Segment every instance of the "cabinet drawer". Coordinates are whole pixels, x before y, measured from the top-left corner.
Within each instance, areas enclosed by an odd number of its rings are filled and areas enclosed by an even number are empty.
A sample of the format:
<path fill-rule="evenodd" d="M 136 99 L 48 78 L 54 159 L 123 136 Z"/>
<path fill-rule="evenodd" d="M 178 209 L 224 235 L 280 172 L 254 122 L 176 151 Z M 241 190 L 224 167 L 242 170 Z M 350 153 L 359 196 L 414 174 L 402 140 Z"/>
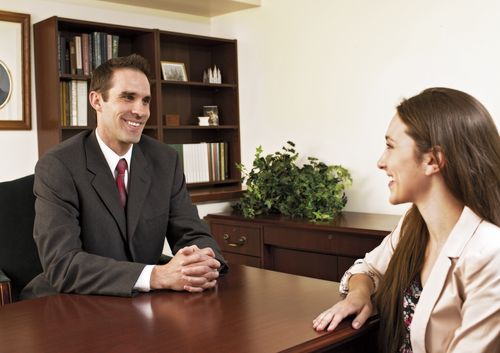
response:
<path fill-rule="evenodd" d="M 337 256 L 333 255 L 316 253 L 305 251 L 294 250 L 275 247 L 268 248 L 269 254 L 265 268 L 281 272 L 328 280 L 335 281 L 339 281 L 338 271 Z"/>
<path fill-rule="evenodd" d="M 231 253 L 227 252 L 223 252 L 224 259 L 225 258 L 228 262 L 230 268 L 232 263 L 233 264 L 237 264 L 261 268 L 261 259 L 260 257 L 256 257 L 238 254 Z"/>
<path fill-rule="evenodd" d="M 233 225 L 211 222 L 211 230 L 214 237 L 221 248 L 223 252 L 228 252 L 261 257 L 261 239 L 260 228 L 256 227 L 248 227 L 237 225 Z"/>
<path fill-rule="evenodd" d="M 264 229 L 264 244 L 291 249 L 301 250 L 322 253 L 348 256 L 353 257 L 363 257 L 365 253 L 373 249 L 381 242 L 381 238 L 363 235 L 328 231 L 321 230 L 321 231 L 283 227 L 266 226 Z"/>

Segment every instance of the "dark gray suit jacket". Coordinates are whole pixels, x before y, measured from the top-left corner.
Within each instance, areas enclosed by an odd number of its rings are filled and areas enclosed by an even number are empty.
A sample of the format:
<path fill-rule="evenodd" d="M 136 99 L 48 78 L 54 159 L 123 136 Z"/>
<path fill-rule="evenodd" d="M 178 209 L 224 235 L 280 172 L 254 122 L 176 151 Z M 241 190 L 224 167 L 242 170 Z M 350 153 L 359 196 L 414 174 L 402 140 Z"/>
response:
<path fill-rule="evenodd" d="M 131 160 L 126 211 L 120 206 L 118 193 L 114 178 L 100 149 L 94 131 L 86 131 L 61 143 L 42 157 L 36 164 L 34 190 L 36 197 L 34 235 L 44 272 L 32 280 L 23 291 L 22 298 L 29 298 L 53 294 L 60 292 L 70 293 L 130 296 L 134 294 L 133 287 L 146 264 L 156 264 L 160 257 L 166 236 L 173 253 L 185 246 L 195 244 L 199 247 L 212 247 L 218 260 L 225 265 L 224 260 L 206 225 L 199 218 L 196 207 L 192 204 L 186 189 L 181 163 L 176 152 L 165 144 L 143 135 L 140 142 L 134 146 Z"/>

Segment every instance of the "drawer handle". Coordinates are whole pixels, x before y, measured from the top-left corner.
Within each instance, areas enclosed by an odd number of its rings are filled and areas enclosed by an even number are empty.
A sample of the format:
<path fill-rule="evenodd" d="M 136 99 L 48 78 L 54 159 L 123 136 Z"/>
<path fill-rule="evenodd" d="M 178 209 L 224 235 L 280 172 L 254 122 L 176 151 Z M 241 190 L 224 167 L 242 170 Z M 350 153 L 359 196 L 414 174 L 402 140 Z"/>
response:
<path fill-rule="evenodd" d="M 241 236 L 236 243 L 234 243 L 230 242 L 230 237 L 228 234 L 224 234 L 223 237 L 224 241 L 228 246 L 233 247 L 239 247 L 243 246 L 246 242 L 246 240 L 247 240 L 245 236 Z"/>

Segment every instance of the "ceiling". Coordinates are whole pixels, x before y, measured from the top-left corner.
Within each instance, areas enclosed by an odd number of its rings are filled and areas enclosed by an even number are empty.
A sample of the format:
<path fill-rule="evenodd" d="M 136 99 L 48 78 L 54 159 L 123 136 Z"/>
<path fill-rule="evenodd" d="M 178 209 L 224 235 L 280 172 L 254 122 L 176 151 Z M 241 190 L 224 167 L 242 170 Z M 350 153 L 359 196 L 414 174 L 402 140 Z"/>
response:
<path fill-rule="evenodd" d="M 212 17 L 232 12 L 258 7 L 260 6 L 261 0 L 140 0 L 99 0 L 97 1 L 116 3 L 120 4 L 136 6 L 181 13 L 208 17 Z"/>

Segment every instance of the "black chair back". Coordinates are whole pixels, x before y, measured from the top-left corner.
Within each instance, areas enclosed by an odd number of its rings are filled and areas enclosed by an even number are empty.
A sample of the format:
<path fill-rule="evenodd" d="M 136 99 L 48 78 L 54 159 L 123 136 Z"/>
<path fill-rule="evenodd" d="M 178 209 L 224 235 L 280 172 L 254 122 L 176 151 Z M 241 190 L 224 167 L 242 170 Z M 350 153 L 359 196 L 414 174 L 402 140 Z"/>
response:
<path fill-rule="evenodd" d="M 35 199 L 33 192 L 34 174 L 11 181 L 0 183 L 0 267 L 11 280 L 12 294 L 12 300 L 17 301 L 19 297 L 19 293 L 29 281 L 42 272 L 40 261 L 35 243 L 33 239 L 33 228 L 35 213 L 34 207 Z"/>

